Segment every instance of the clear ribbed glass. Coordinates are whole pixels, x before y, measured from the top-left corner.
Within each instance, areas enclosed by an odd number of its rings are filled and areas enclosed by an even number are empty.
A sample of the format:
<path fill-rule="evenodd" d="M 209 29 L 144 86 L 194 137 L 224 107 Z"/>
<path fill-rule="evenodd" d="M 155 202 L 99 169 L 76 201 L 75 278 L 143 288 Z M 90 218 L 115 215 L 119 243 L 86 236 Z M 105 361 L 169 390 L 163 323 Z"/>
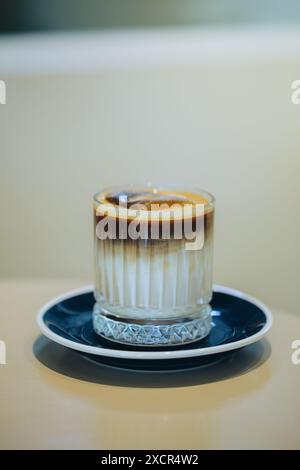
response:
<path fill-rule="evenodd" d="M 97 225 L 101 219 L 100 215 L 106 206 L 103 200 L 103 194 L 128 194 L 132 197 L 142 193 L 145 199 L 144 190 L 123 187 L 108 189 L 96 194 L 94 199 L 95 241 L 95 289 L 94 328 L 97 333 L 114 341 L 136 345 L 149 345 L 154 346 L 182 344 L 200 339 L 210 332 L 210 302 L 212 295 L 212 268 L 214 200 L 206 191 L 168 188 L 155 188 L 156 192 L 162 191 L 165 198 L 175 199 L 187 194 L 202 197 L 204 202 L 202 217 L 203 242 L 200 249 L 187 249 L 187 240 L 184 236 L 180 239 L 175 238 L 174 233 L 167 239 L 153 239 L 150 233 L 146 239 L 122 239 L 119 232 L 115 238 L 100 239 L 97 233 Z"/>

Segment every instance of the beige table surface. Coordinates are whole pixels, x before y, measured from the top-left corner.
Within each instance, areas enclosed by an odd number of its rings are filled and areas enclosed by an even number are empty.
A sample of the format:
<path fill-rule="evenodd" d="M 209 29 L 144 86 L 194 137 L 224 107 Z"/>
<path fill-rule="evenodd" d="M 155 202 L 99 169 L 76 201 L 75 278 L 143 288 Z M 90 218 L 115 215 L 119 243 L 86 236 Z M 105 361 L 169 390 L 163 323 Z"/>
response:
<path fill-rule="evenodd" d="M 108 367 L 98 366 L 82 358 L 77 354 L 53 343 L 40 336 L 35 320 L 37 310 L 50 298 L 67 290 L 84 285 L 83 281 L 31 280 L 0 281 L 0 339 L 6 343 L 7 355 L 7 364 L 0 367 L 0 448 L 5 449 L 29 449 L 36 448 L 59 449 L 69 448 L 126 449 L 166 449 L 287 448 L 300 448 L 300 367 L 291 363 L 292 341 L 300 338 L 300 318 L 284 312 L 274 311 L 274 326 L 267 340 L 231 354 L 229 358 L 207 368 L 175 373 L 139 373 L 119 371 Z"/>

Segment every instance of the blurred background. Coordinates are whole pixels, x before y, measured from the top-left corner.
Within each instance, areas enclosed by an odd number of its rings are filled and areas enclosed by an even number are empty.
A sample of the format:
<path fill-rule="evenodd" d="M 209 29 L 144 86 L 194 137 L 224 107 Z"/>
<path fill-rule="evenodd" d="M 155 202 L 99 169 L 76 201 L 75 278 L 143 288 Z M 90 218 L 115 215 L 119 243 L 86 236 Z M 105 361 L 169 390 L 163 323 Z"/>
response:
<path fill-rule="evenodd" d="M 92 194 L 107 185 L 137 182 L 172 183 L 202 187 L 213 193 L 217 200 L 215 251 L 215 282 L 242 289 L 260 298 L 271 306 L 298 313 L 297 298 L 300 267 L 299 233 L 300 225 L 300 105 L 291 104 L 291 83 L 300 78 L 300 3 L 295 0 L 280 1 L 206 0 L 84 0 L 2 0 L 0 19 L 0 79 L 6 83 L 6 104 L 0 104 L 0 206 L 1 216 L 0 277 L 64 277 L 92 281 Z"/>
<path fill-rule="evenodd" d="M 147 0 L 17 0 L 1 0 L 1 7 L 0 24 L 2 32 L 38 31 L 48 30 L 101 29 L 132 27 L 137 28 L 162 26 L 163 27 L 190 25 L 196 26 L 200 25 L 247 24 L 251 23 L 270 24 L 287 22 L 297 24 L 300 20 L 300 5 L 298 0 L 249 0 Z"/>

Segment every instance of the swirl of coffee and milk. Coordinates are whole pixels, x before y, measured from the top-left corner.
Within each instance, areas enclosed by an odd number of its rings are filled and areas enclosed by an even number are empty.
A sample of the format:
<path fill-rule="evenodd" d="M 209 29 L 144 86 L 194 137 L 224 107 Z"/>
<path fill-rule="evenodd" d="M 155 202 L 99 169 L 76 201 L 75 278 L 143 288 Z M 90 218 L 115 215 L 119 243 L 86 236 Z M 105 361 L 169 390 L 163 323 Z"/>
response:
<path fill-rule="evenodd" d="M 96 297 L 104 308 L 117 315 L 138 316 L 144 315 L 148 318 L 167 318 L 171 316 L 181 315 L 183 311 L 189 314 L 200 311 L 201 305 L 208 303 L 211 297 L 211 266 L 214 204 L 205 192 L 189 192 L 173 190 L 136 188 L 132 190 L 121 188 L 116 190 L 112 189 L 98 193 L 95 199 L 95 229 L 104 217 L 108 217 L 118 228 L 126 218 L 125 226 L 129 227 L 136 217 L 148 226 L 149 215 L 161 231 L 164 222 L 161 215 L 169 212 L 173 221 L 186 222 L 183 207 L 189 204 L 194 208 L 199 204 L 205 206 L 201 217 L 205 231 L 205 239 L 201 249 L 193 251 L 186 250 L 186 239 L 154 239 L 150 229 L 148 239 L 122 239 L 122 237 L 101 239 L 95 231 L 96 263 Z M 159 211 L 153 209 L 153 204 L 161 206 Z M 177 204 L 177 212 L 170 209 Z"/>

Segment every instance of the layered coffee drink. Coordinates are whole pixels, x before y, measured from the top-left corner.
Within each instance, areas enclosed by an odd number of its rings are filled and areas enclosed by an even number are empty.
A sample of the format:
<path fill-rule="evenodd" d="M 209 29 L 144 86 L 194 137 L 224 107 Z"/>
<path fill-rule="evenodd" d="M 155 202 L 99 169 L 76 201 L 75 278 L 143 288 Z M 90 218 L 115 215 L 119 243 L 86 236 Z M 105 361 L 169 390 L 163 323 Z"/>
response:
<path fill-rule="evenodd" d="M 96 301 L 93 318 L 95 332 L 107 338 L 122 343 L 157 346 L 182 344 L 200 339 L 209 334 L 211 319 L 209 303 L 212 295 L 212 257 L 214 202 L 213 197 L 207 192 L 155 187 L 149 188 L 126 187 L 108 189 L 97 193 L 94 199 L 95 243 L 95 295 Z"/>

